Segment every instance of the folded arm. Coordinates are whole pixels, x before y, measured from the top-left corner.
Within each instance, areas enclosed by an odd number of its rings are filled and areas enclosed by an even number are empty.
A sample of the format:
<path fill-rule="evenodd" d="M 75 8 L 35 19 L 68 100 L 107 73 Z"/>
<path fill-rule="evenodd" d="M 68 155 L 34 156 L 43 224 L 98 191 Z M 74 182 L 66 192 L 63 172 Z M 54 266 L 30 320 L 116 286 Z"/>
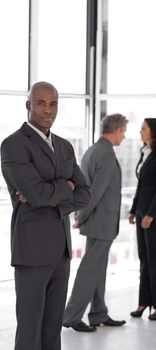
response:
<path fill-rule="evenodd" d="M 73 159 L 73 173 L 71 179 L 66 179 L 62 177 L 46 182 L 41 176 L 31 160 L 31 155 L 26 148 L 22 145 L 19 146 L 18 142 L 11 140 L 3 141 L 1 148 L 2 166 L 2 172 L 7 184 L 13 202 L 17 200 L 17 193 L 18 191 L 19 200 L 27 202 L 33 207 L 53 206 L 52 207 L 58 206 L 61 216 L 63 216 L 83 207 L 89 200 L 89 190 L 84 177 L 75 161 L 75 155 Z"/>
<path fill-rule="evenodd" d="M 13 145 L 12 141 L 3 142 L 1 148 L 2 168 L 2 172 L 8 186 L 11 196 L 13 197 L 17 191 L 26 198 L 30 205 L 34 207 L 51 206 L 59 203 L 64 200 L 68 201 L 73 201 L 73 191 L 70 186 L 66 180 L 62 178 L 47 182 L 43 179 L 41 177 L 37 170 L 31 161 L 31 158 L 27 150 L 21 145 L 20 150 L 18 143 L 15 148 L 15 140 Z"/>

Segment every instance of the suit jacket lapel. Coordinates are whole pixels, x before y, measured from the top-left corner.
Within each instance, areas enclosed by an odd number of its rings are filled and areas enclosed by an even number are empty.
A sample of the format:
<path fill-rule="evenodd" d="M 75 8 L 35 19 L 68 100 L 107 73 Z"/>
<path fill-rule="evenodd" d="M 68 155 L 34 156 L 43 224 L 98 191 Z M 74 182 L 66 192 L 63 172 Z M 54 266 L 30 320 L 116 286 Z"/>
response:
<path fill-rule="evenodd" d="M 148 163 L 154 158 L 155 154 L 156 153 L 152 151 L 146 159 L 142 166 L 140 170 L 139 178 L 141 178 L 142 175 L 144 170 L 146 167 L 147 165 L 148 167 Z"/>
<path fill-rule="evenodd" d="M 24 123 L 21 128 L 22 132 L 28 137 L 36 144 L 50 157 L 54 164 L 55 164 L 55 155 L 50 148 L 47 143 L 43 140 L 41 136 L 26 123 Z"/>
<path fill-rule="evenodd" d="M 59 177 L 61 173 L 62 174 L 63 173 L 62 168 L 63 168 L 63 164 L 62 160 L 63 160 L 62 154 L 61 143 L 59 141 L 58 137 L 54 134 L 52 134 L 52 138 L 55 152 L 56 157 L 55 158 L 55 167 L 56 177 L 60 178 Z"/>

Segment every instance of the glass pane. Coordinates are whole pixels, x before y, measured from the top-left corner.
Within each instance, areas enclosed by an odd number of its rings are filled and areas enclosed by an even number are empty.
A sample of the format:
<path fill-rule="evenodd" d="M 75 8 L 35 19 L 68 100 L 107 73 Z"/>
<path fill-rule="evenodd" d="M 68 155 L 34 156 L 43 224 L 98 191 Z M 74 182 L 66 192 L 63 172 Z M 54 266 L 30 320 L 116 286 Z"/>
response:
<path fill-rule="evenodd" d="M 0 96 L 1 115 L 0 116 L 0 145 L 2 141 L 2 140 L 15 131 L 27 120 L 27 111 L 25 105 L 25 104 L 27 97 L 25 96 Z M 2 187 L 6 187 L 5 183 L 0 170 L 0 188 L 2 191 Z"/>
<path fill-rule="evenodd" d="M 12 209 L 9 196 L 3 176 L 0 170 L 0 216 L 1 220 L 0 241 L 0 280 L 5 280 L 13 278 L 13 270 L 10 266 L 10 222 Z M 26 97 L 12 96 L 0 96 L 1 115 L 0 116 L 0 145 L 2 140 L 21 126 L 23 122 L 27 120 L 27 112 L 25 106 Z"/>
<path fill-rule="evenodd" d="M 155 19 L 156 7 L 156 0 L 109 0 L 108 17 L 108 83 L 108 93 L 151 93 L 156 91 L 156 47 L 155 43 L 156 23 Z"/>
<path fill-rule="evenodd" d="M 60 136 L 65 138 L 69 140 L 72 144 L 74 148 L 78 164 L 80 164 L 82 156 L 84 152 L 85 148 L 85 136 L 86 132 L 85 127 L 85 100 L 81 99 L 74 99 L 70 98 L 66 99 L 60 98 L 59 101 L 59 109 L 57 118 L 53 127 L 52 131 Z"/>
<path fill-rule="evenodd" d="M 29 10 L 29 0 L 5 0 L 0 2 L 0 33 L 1 51 L 0 58 L 1 62 L 0 67 L 0 90 L 22 90 L 27 91 L 28 83 L 28 28 L 29 22 L 28 18 Z"/>
<path fill-rule="evenodd" d="M 1 95 L 0 98 L 1 113 L 0 116 L 0 143 L 1 143 L 3 139 L 20 127 L 24 121 L 27 121 L 27 111 L 25 105 L 27 98 L 26 96 L 11 96 Z"/>
<path fill-rule="evenodd" d="M 11 214 L 12 210 L 9 197 L 8 198 L 8 193 L 3 191 L 0 185 L 0 214 L 1 220 L 0 241 L 0 281 L 5 280 L 7 280 L 13 278 L 13 274 L 14 272 L 10 264 L 11 260 L 10 247 L 10 226 Z"/>
<path fill-rule="evenodd" d="M 39 0 L 39 30 L 38 53 L 38 80 L 44 80 L 51 81 L 57 88 L 60 93 L 85 93 L 85 75 L 86 53 L 86 0 L 67 0 L 69 1 L 60 0 L 54 1 L 46 0 L 46 7 L 45 4 L 45 0 Z"/>

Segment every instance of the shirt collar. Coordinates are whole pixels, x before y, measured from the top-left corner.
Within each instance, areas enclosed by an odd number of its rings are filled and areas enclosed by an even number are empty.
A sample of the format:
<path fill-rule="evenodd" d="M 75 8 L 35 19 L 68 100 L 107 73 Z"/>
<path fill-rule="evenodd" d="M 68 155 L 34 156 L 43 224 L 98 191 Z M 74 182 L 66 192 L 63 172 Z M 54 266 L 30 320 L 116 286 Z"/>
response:
<path fill-rule="evenodd" d="M 51 134 L 50 131 L 48 136 L 47 136 L 41 131 L 33 125 L 31 123 L 27 122 L 27 126 L 28 125 L 40 135 L 44 140 L 49 139 L 51 142 Z"/>
<path fill-rule="evenodd" d="M 144 148 L 142 150 L 143 153 L 145 154 L 149 154 L 152 150 L 150 146 L 148 145 L 144 146 Z"/>

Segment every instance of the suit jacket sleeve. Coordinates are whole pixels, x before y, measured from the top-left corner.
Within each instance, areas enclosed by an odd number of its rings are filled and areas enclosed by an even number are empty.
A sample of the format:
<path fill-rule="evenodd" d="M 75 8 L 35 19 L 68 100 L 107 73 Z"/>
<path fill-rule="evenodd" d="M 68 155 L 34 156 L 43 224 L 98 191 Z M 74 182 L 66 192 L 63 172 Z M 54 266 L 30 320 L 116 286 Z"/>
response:
<path fill-rule="evenodd" d="M 77 163 L 73 152 L 74 161 L 73 170 L 73 174 L 71 179 L 70 180 L 74 182 L 75 186 L 75 190 L 73 192 L 73 197 L 72 201 L 60 201 L 59 207 L 61 215 L 62 216 L 63 216 L 70 213 L 71 212 L 79 210 L 80 208 L 84 208 L 88 203 L 90 198 L 90 194 L 89 187 L 86 182 L 85 176 L 84 176 Z"/>
<path fill-rule="evenodd" d="M 77 213 L 77 216 L 79 220 L 80 225 L 84 223 L 92 212 L 97 206 L 99 202 L 104 195 L 107 190 L 108 187 L 112 180 L 114 171 L 116 166 L 116 160 L 113 154 L 107 154 L 106 156 L 102 155 L 98 161 L 97 164 L 95 171 L 95 175 L 93 181 L 91 185 L 90 190 L 91 197 L 88 205 Z"/>
<path fill-rule="evenodd" d="M 148 215 L 154 218 L 156 218 L 156 192 L 153 197 L 149 207 L 147 211 L 146 215 Z"/>
<path fill-rule="evenodd" d="M 131 208 L 129 212 L 131 213 L 129 214 L 135 214 L 136 210 L 136 206 L 138 194 L 138 185 L 136 191 L 134 198 L 133 199 L 133 200 Z"/>

